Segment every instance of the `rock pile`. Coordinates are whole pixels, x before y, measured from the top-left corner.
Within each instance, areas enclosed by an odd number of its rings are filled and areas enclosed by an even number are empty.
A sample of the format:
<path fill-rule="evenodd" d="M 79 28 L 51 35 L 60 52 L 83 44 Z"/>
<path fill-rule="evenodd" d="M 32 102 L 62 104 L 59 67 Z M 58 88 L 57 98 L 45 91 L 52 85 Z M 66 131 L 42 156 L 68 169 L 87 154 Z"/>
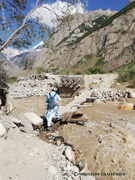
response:
<path fill-rule="evenodd" d="M 14 84 L 13 84 L 8 85 L 10 86 L 9 96 L 16 98 L 26 98 L 32 96 L 45 96 L 50 90 L 52 86 L 59 87 L 59 93 L 61 96 L 62 97 L 72 97 L 76 95 L 80 90 L 84 88 L 84 80 L 83 76 L 65 76 L 51 75 L 47 73 L 46 74 L 40 75 L 33 75 L 28 77 L 24 77 L 18 78 Z"/>
<path fill-rule="evenodd" d="M 72 150 L 71 147 L 67 147 L 63 145 L 62 145 L 58 147 L 56 152 L 55 152 L 53 156 L 54 162 L 54 166 L 57 167 L 58 171 L 60 171 L 62 175 L 61 177 L 58 177 L 54 180 L 65 179 L 70 180 L 77 179 L 75 180 L 80 180 L 80 177 L 75 177 L 74 173 L 76 172 L 79 173 L 79 168 L 73 164 L 70 158 L 74 158 L 74 154 L 71 155 Z M 66 153 L 64 156 L 65 151 Z"/>
<path fill-rule="evenodd" d="M 60 82 L 59 88 L 59 92 L 62 98 L 63 97 L 73 97 L 77 95 L 79 91 L 82 91 L 80 90 L 84 89 L 84 77 L 80 75 L 81 76 L 62 76 Z"/>
<path fill-rule="evenodd" d="M 43 96 L 47 95 L 47 94 L 52 86 L 55 84 L 61 83 L 60 82 L 60 77 L 58 76 L 46 74 L 42 74 L 44 75 L 33 75 L 28 77 L 24 77 L 18 78 L 14 84 L 11 84 L 9 85 L 10 89 L 8 96 L 16 98 L 24 98 L 34 96 Z"/>
<path fill-rule="evenodd" d="M 63 144 L 57 146 L 57 150 L 55 150 L 55 152 L 53 156 L 54 162 L 54 166 L 57 167 L 58 171 L 60 171 L 62 173 L 62 177 L 55 177 L 56 179 L 54 180 L 60 180 L 58 179 L 67 180 L 85 180 L 85 177 L 78 174 L 80 173 L 80 174 L 84 172 L 85 173 L 90 173 L 89 171 L 85 166 L 85 162 L 81 160 L 82 161 L 77 162 L 75 159 L 77 155 L 76 156 L 76 152 L 73 146 L 73 145 L 67 143 L 63 143 Z M 60 136 L 56 136 L 58 135 L 55 133 L 48 133 L 47 136 L 50 142 L 55 143 L 56 143 L 55 141 L 56 137 L 57 139 L 63 138 Z M 92 176 L 87 176 L 87 180 L 94 180 L 96 179 Z"/>
<path fill-rule="evenodd" d="M 92 91 L 90 98 L 88 98 L 86 99 L 87 103 L 89 101 L 95 100 L 93 99 L 107 100 L 112 101 L 116 100 L 120 101 L 124 98 L 134 98 L 135 96 L 135 91 L 130 89 L 121 90 L 117 90 L 114 88 L 112 88 L 106 89 L 97 88 L 93 90 Z"/>

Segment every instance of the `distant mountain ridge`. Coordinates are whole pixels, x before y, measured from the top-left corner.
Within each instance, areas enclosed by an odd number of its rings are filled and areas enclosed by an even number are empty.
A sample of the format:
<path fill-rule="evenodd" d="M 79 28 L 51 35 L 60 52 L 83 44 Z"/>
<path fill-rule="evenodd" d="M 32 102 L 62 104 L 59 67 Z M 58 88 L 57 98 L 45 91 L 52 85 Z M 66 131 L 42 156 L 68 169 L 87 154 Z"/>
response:
<path fill-rule="evenodd" d="M 69 37 L 67 36 L 72 36 L 69 38 L 69 42 L 75 40 L 76 37 L 79 37 L 83 35 L 89 28 L 94 28 L 98 23 L 100 26 L 100 22 L 97 23 L 95 20 L 103 16 L 102 21 L 107 19 L 111 16 L 115 14 L 118 11 L 112 11 L 109 9 L 105 11 L 101 10 L 103 9 L 99 9 L 97 10 L 88 12 L 84 14 L 79 14 L 81 13 L 77 12 L 73 15 L 70 27 L 62 28 L 57 28 L 55 33 L 53 35 L 47 42 L 45 45 L 44 44 L 42 40 L 38 45 L 29 50 L 23 51 L 19 51 L 9 48 L 1 52 L 3 56 L 12 62 L 12 63 L 20 68 L 22 67 L 22 62 L 25 58 L 25 61 L 30 59 L 34 59 L 35 60 L 34 64 L 34 68 L 36 68 L 41 65 L 42 66 L 43 61 L 47 54 L 53 50 L 51 49 L 57 49 L 57 46 L 63 39 Z M 44 53 L 43 57 L 40 57 L 40 59 L 40 61 L 37 56 L 38 55 L 40 56 L 40 53 L 40 52 L 43 47 L 43 44 L 44 46 Z"/>
<path fill-rule="evenodd" d="M 7 47 L 5 48 L 4 49 L 1 53 L 7 58 L 10 58 L 20 54 L 21 53 L 23 52 L 15 49 L 9 48 L 11 47 Z"/>
<path fill-rule="evenodd" d="M 29 50 L 21 51 L 14 49 L 13 49 L 9 47 L 5 48 L 1 53 L 1 57 L 6 63 L 5 69 L 7 70 L 9 74 L 13 74 L 13 72 L 18 73 L 18 68 L 22 68 L 22 60 L 25 59 L 25 61 L 31 59 L 35 59 L 37 54 L 42 48 L 44 43 L 43 42 L 42 40 L 40 43 L 33 47 L 33 48 Z"/>
<path fill-rule="evenodd" d="M 4 57 L 5 55 L 5 57 L 10 59 L 11 58 L 12 58 L 21 54 L 25 54 L 27 52 L 28 53 L 34 50 L 38 51 L 42 49 L 44 43 L 43 42 L 42 40 L 41 42 L 32 48 L 33 49 L 22 51 L 18 50 L 10 48 L 11 47 L 3 48 L 5 49 L 1 52 Z"/>

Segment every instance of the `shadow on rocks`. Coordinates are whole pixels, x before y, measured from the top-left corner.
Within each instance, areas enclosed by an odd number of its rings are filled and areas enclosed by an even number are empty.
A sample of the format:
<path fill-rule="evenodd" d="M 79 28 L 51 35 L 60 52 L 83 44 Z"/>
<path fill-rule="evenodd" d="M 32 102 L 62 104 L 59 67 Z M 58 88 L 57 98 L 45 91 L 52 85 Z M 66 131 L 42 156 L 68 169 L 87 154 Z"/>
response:
<path fill-rule="evenodd" d="M 43 119 L 43 124 L 42 127 L 43 125 L 43 129 L 44 131 L 47 127 L 47 120 L 45 116 L 41 116 L 39 117 Z"/>

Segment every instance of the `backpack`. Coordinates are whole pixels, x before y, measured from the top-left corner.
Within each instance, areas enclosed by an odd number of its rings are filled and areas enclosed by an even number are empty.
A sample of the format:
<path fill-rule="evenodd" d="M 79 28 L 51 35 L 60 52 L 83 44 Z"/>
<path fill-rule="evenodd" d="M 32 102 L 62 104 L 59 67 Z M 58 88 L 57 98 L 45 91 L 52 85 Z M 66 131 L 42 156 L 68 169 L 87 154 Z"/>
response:
<path fill-rule="evenodd" d="M 48 108 L 52 109 L 57 105 L 55 101 L 55 97 L 57 94 L 56 92 L 54 96 L 50 96 L 52 95 L 49 93 L 48 106 Z"/>

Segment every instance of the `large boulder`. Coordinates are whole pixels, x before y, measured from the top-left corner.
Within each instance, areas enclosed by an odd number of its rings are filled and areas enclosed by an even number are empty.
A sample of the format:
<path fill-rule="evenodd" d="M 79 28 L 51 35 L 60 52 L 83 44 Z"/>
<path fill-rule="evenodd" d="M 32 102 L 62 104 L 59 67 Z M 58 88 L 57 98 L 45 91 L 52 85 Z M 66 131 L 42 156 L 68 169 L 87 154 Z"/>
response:
<path fill-rule="evenodd" d="M 28 112 L 24 113 L 24 114 L 31 123 L 32 124 L 36 126 L 41 126 L 43 123 L 43 119 L 42 119 L 35 113 L 31 112 Z"/>
<path fill-rule="evenodd" d="M 4 126 L 6 129 L 7 130 L 9 130 L 11 128 L 15 128 L 16 126 L 16 124 L 10 119 L 13 119 L 9 116 L 4 116 L 1 121 L 1 122 Z"/>
<path fill-rule="evenodd" d="M 75 160 L 75 154 L 71 147 L 68 147 L 66 148 L 64 154 L 65 152 L 65 156 L 70 162 L 74 162 Z"/>
<path fill-rule="evenodd" d="M 135 91 L 131 91 L 129 95 L 129 98 L 135 98 Z"/>
<path fill-rule="evenodd" d="M 33 130 L 33 128 L 31 123 L 27 117 L 23 114 L 18 114 L 13 117 L 21 121 L 21 126 L 19 128 L 20 130 L 27 133 L 31 133 Z"/>
<path fill-rule="evenodd" d="M 11 120 L 12 122 L 19 125 L 20 123 L 21 125 L 21 121 L 19 119 L 12 117 Z"/>

